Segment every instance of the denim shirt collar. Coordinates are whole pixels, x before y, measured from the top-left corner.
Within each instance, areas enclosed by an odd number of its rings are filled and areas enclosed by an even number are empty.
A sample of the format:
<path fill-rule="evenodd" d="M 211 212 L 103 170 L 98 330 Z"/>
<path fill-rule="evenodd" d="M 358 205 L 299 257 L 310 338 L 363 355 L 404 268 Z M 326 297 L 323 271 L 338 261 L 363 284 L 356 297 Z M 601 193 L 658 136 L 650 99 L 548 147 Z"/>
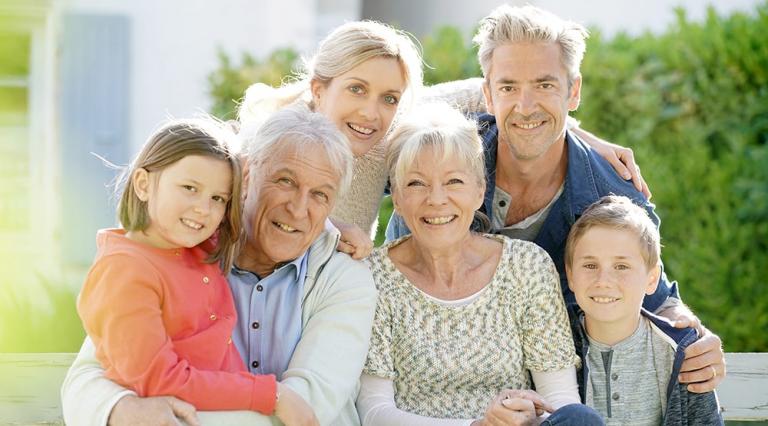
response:
<path fill-rule="evenodd" d="M 560 200 L 553 206 L 553 210 L 560 210 L 565 216 L 566 222 L 571 226 L 575 220 L 574 211 L 582 211 L 600 196 L 594 181 L 594 173 L 590 164 L 586 146 L 578 137 L 571 132 L 566 130 L 565 138 L 568 151 L 568 159 L 564 190 Z M 484 114 L 478 117 L 478 126 L 481 130 L 485 156 L 487 182 L 483 206 L 484 212 L 489 215 L 492 211 L 493 196 L 495 189 L 495 178 L 497 165 L 498 131 L 495 117 L 489 114 Z M 571 182 L 579 182 L 579 185 L 572 185 Z M 546 224 L 542 229 L 547 229 Z"/>

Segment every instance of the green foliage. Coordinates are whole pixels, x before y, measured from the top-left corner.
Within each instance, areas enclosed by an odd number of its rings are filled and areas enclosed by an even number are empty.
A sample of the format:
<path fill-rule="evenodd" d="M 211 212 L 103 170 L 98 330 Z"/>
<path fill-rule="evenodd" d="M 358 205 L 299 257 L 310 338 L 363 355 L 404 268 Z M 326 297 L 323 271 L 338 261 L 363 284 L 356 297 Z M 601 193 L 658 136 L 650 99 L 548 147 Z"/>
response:
<path fill-rule="evenodd" d="M 76 293 L 63 284 L 50 282 L 41 279 L 40 284 L 42 291 L 37 292 L 34 301 L 27 295 L 21 295 L 8 286 L 4 285 L 0 286 L 0 353 L 7 352 L 77 352 L 85 336 L 82 324 L 76 311 Z"/>
<path fill-rule="evenodd" d="M 265 60 L 260 60 L 247 53 L 243 53 L 239 64 L 233 64 L 227 53 L 220 49 L 217 53 L 220 66 L 208 75 L 209 93 L 213 100 L 213 104 L 210 113 L 223 120 L 235 119 L 237 106 L 242 98 L 247 87 L 253 83 L 260 82 L 273 86 L 278 86 L 299 66 L 299 56 L 296 50 L 289 48 L 283 48 L 274 51 Z"/>
<path fill-rule="evenodd" d="M 722 336 L 727 351 L 768 351 L 768 277 L 768 103 L 768 45 L 764 30 L 768 27 L 768 3 L 763 3 L 753 15 L 737 14 L 727 17 L 718 16 L 711 7 L 704 23 L 692 23 L 679 9 L 677 22 L 665 33 L 658 36 L 647 34 L 634 38 L 622 35 L 606 41 L 596 32 L 590 40 L 582 69 L 584 80 L 581 105 L 576 115 L 584 127 L 616 143 L 632 147 L 654 194 L 662 224 L 666 272 L 679 282 L 682 297 L 713 331 Z"/>
<path fill-rule="evenodd" d="M 481 72 L 477 57 L 477 50 L 456 27 L 444 26 L 436 29 L 435 34 L 424 37 L 422 44 L 425 64 L 424 82 L 427 86 L 443 82 L 480 76 Z"/>
<path fill-rule="evenodd" d="M 584 79 L 581 106 L 575 115 L 582 121 L 583 127 L 613 142 L 632 147 L 654 194 L 662 224 L 666 272 L 680 283 L 681 295 L 708 326 L 722 337 L 727 351 L 768 351 L 768 264 L 768 84 L 768 40 L 764 34 L 768 24 L 768 1 L 751 13 L 720 17 L 711 8 L 704 23 L 689 22 L 681 9 L 676 23 L 663 34 L 632 36 L 620 34 L 608 40 L 594 30 L 582 68 Z M 231 110 L 247 85 L 256 81 L 278 84 L 282 75 L 287 75 L 297 55 L 286 61 L 268 59 L 262 62 L 244 54 L 242 64 L 234 67 L 224 53 L 220 54 L 221 67 L 210 76 L 216 116 L 231 118 Z M 444 27 L 424 39 L 425 79 L 427 84 L 480 75 L 475 50 L 456 28 Z M 392 204 L 388 198 L 382 202 L 377 243 L 381 242 Z"/>

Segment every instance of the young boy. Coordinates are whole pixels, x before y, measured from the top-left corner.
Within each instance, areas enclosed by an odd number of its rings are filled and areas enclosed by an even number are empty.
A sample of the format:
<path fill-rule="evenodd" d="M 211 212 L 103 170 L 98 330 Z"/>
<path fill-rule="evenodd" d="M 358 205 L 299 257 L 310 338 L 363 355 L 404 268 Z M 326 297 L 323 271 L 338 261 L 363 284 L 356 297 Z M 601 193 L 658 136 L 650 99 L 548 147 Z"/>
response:
<path fill-rule="evenodd" d="M 608 425 L 706 425 L 723 423 L 715 393 L 698 394 L 689 392 L 677 379 L 686 347 L 697 339 L 697 332 L 692 328 L 678 329 L 642 308 L 643 297 L 655 291 L 660 272 L 660 237 L 657 229 L 644 210 L 625 197 L 605 196 L 589 207 L 572 227 L 566 244 L 565 263 L 569 285 L 582 311 L 574 338 L 583 350 L 583 371 L 580 378 L 582 399 L 603 415 Z"/>

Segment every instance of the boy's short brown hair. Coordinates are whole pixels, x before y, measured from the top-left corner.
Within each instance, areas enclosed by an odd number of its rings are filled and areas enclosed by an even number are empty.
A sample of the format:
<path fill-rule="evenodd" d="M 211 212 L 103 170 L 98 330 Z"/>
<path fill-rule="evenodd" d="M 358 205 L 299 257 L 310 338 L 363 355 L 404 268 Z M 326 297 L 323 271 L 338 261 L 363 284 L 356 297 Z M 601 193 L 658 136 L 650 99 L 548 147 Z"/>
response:
<path fill-rule="evenodd" d="M 622 196 L 609 195 L 603 197 L 588 207 L 572 227 L 567 238 L 565 252 L 565 265 L 570 267 L 573 260 L 573 251 L 576 244 L 583 235 L 590 229 L 596 227 L 604 227 L 616 229 L 625 229 L 634 232 L 639 238 L 641 253 L 647 267 L 652 268 L 660 263 L 660 235 L 657 227 L 643 208 L 633 203 L 629 198 Z"/>

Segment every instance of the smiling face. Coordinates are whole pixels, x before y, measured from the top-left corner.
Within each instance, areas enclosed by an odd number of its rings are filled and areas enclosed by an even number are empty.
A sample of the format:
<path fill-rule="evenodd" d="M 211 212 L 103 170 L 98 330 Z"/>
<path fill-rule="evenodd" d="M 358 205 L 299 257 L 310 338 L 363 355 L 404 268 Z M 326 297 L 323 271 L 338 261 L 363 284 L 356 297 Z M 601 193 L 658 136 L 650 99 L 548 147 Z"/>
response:
<path fill-rule="evenodd" d="M 411 166 L 402 176 L 400 186 L 393 189 L 392 199 L 396 210 L 403 218 L 412 233 L 414 240 L 424 247 L 445 248 L 457 243 L 461 243 L 467 236 L 474 217 L 474 213 L 483 203 L 484 187 L 476 178 L 467 164 L 454 156 L 444 157 L 432 147 L 427 147 L 420 152 Z"/>
<path fill-rule="evenodd" d="M 385 136 L 394 118 L 399 102 L 406 87 L 406 82 L 400 62 L 396 58 L 378 57 L 363 62 L 344 73 L 333 78 L 330 82 L 312 81 L 311 88 L 315 109 L 330 119 L 349 140 L 352 151 L 355 156 L 362 156 L 381 139 Z"/>
<path fill-rule="evenodd" d="M 522 160 L 532 160 L 540 157 L 549 151 L 556 143 L 564 141 L 565 121 L 569 111 L 575 110 L 579 105 L 581 78 L 576 76 L 569 89 L 567 72 L 561 61 L 561 51 L 556 43 L 509 43 L 494 49 L 490 68 L 483 88 L 489 112 L 496 117 L 499 130 L 499 142 L 504 143 L 515 158 Z"/>
<path fill-rule="evenodd" d="M 149 226 L 143 231 L 131 231 L 127 233 L 128 238 L 159 248 L 193 247 L 208 239 L 218 228 L 227 210 L 227 204 L 232 192 L 232 170 L 230 164 L 223 160 L 211 157 L 198 155 L 190 155 L 158 171 L 148 172 L 144 169 L 135 170 L 133 177 L 133 187 L 139 199 L 147 203 Z"/>
<path fill-rule="evenodd" d="M 566 266 L 569 286 L 586 316 L 587 332 L 594 338 L 600 335 L 605 335 L 605 329 L 611 334 L 623 329 L 622 334 L 631 335 L 637 325 L 644 296 L 655 292 L 660 272 L 659 265 L 649 268 L 642 254 L 640 238 L 634 231 L 598 226 L 587 230 L 574 244 L 572 263 Z"/>
<path fill-rule="evenodd" d="M 243 221 L 247 234 L 246 244 L 238 257 L 238 266 L 256 273 L 263 278 L 271 273 L 278 264 L 294 260 L 303 254 L 324 230 L 325 222 L 333 207 L 339 186 L 340 176 L 333 168 L 322 148 L 315 146 L 297 146 L 283 140 L 288 145 L 274 154 L 265 163 L 249 166 Z"/>

